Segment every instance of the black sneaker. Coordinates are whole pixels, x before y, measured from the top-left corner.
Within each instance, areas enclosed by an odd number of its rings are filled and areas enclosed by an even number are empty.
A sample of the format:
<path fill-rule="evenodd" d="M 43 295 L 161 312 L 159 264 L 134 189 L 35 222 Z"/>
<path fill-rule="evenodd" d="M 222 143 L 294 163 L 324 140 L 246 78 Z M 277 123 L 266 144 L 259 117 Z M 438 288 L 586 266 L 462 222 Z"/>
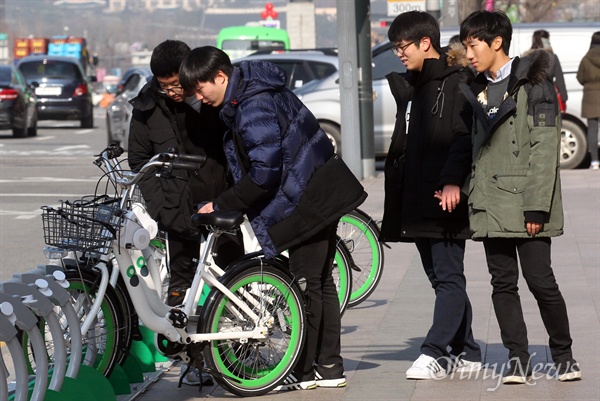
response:
<path fill-rule="evenodd" d="M 321 365 L 317 365 L 315 369 L 315 373 L 316 383 L 318 387 L 335 388 L 342 387 L 346 387 L 346 380 L 343 365 L 339 364 L 335 364 L 334 366 L 330 367 L 326 367 Z"/>
<path fill-rule="evenodd" d="M 317 384 L 314 376 L 303 377 L 302 379 L 298 379 L 296 375 L 292 373 L 284 380 L 282 384 L 274 388 L 274 391 L 281 391 L 304 390 L 309 390 L 317 388 Z"/>
<path fill-rule="evenodd" d="M 504 384 L 523 384 L 531 380 L 532 373 L 531 368 L 528 362 L 520 362 L 519 360 L 511 359 L 507 365 L 508 367 L 508 373 L 503 377 L 502 382 Z"/>
<path fill-rule="evenodd" d="M 578 363 L 572 360 L 565 362 L 556 364 L 557 368 L 557 379 L 562 382 L 569 381 L 580 380 L 582 376 Z"/>

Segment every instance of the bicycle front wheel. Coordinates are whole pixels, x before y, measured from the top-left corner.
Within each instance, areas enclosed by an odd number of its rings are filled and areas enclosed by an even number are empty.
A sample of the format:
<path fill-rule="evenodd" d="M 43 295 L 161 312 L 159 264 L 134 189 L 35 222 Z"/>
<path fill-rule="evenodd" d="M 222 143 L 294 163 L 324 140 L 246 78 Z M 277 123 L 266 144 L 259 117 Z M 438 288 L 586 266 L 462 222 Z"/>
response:
<path fill-rule="evenodd" d="M 124 317 L 119 298 L 114 289 L 109 286 L 106 290 L 105 295 L 101 302 L 100 310 L 96 317 L 94 322 L 87 333 L 82 333 L 83 348 L 82 363 L 93 367 L 105 376 L 109 376 L 115 365 L 122 359 L 121 354 L 123 347 L 123 336 L 120 329 L 126 326 L 124 322 Z M 84 270 L 79 271 L 67 270 L 66 275 L 70 286 L 67 290 L 70 294 L 72 303 L 82 324 L 96 298 L 97 282 L 97 276 L 92 272 Z"/>
<path fill-rule="evenodd" d="M 337 233 L 349 250 L 353 262 L 352 271 L 352 290 L 348 307 L 356 306 L 368 298 L 376 288 L 381 278 L 383 272 L 384 260 L 383 245 L 378 241 L 379 235 L 379 228 L 373 219 L 363 211 L 357 209 L 345 215 L 340 220 Z"/>
<path fill-rule="evenodd" d="M 270 391 L 290 374 L 299 356 L 304 342 L 306 318 L 302 293 L 288 272 L 271 265 L 266 260 L 254 259 L 245 262 L 230 270 L 221 279 L 228 289 L 250 307 L 267 329 L 266 338 L 242 340 L 238 339 L 211 341 L 204 351 L 205 360 L 209 369 L 219 372 L 214 378 L 223 388 L 239 396 L 258 396 Z M 226 333 L 253 330 L 258 323 L 250 319 L 230 298 L 214 289 L 206 306 L 203 322 L 202 333 Z"/>

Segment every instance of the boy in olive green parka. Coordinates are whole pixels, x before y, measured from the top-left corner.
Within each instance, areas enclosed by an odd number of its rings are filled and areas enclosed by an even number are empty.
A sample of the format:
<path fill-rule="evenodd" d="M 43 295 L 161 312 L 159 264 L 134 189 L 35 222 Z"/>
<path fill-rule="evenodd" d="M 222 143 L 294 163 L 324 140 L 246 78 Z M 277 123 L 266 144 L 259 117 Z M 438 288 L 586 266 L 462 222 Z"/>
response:
<path fill-rule="evenodd" d="M 527 332 L 518 291 L 519 263 L 528 287 L 536 299 L 544 325 L 549 335 L 549 345 L 559 382 L 581 379 L 579 366 L 572 356 L 572 344 L 565 302 L 557 285 L 550 262 L 551 238 L 563 234 L 563 215 L 560 185 L 559 154 L 561 127 L 559 108 L 553 84 L 547 77 L 550 65 L 549 54 L 543 50 L 533 52 L 525 58 L 510 58 L 508 54 L 513 28 L 507 15 L 500 11 L 476 11 L 461 23 L 460 38 L 466 47 L 468 60 L 479 74 L 470 86 L 461 85 L 461 89 L 474 109 L 474 125 L 472 133 L 473 154 L 469 190 L 469 217 L 473 239 L 483 241 L 493 289 L 492 299 L 504 346 L 509 350 L 510 363 L 502 383 L 525 383 L 531 379 L 532 370 L 528 348 Z"/>

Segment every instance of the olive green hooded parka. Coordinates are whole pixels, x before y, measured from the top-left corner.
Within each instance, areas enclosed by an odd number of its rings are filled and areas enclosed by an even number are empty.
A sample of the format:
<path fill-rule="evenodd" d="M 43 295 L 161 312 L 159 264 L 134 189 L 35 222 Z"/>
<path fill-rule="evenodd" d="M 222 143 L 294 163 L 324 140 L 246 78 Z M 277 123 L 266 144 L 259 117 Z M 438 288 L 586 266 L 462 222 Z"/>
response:
<path fill-rule="evenodd" d="M 480 73 L 469 87 L 461 85 L 462 90 L 474 109 L 475 119 L 472 135 L 473 159 L 469 189 L 469 218 L 474 240 L 481 240 L 487 238 L 528 238 L 525 221 L 545 223 L 538 237 L 553 237 L 563 234 L 563 216 L 559 167 L 559 153 L 561 129 L 561 121 L 554 86 L 546 77 L 551 60 L 547 51 L 533 51 L 529 56 L 513 59 L 507 92 L 498 112 L 492 120 L 488 120 L 484 107 L 487 102 L 487 78 Z"/>

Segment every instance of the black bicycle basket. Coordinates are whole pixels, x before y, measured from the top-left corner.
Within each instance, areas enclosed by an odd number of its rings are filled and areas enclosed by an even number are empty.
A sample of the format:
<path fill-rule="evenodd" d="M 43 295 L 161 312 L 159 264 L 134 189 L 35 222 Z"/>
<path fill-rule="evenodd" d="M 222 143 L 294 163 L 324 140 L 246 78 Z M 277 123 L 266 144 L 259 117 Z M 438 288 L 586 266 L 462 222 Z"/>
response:
<path fill-rule="evenodd" d="M 45 244 L 70 251 L 93 252 L 107 255 L 111 249 L 110 241 L 114 240 L 118 236 L 122 214 L 118 206 L 118 199 L 111 198 L 104 196 L 98 197 L 92 196 L 73 201 L 60 201 L 61 205 L 57 208 L 42 205 L 42 219 Z"/>

